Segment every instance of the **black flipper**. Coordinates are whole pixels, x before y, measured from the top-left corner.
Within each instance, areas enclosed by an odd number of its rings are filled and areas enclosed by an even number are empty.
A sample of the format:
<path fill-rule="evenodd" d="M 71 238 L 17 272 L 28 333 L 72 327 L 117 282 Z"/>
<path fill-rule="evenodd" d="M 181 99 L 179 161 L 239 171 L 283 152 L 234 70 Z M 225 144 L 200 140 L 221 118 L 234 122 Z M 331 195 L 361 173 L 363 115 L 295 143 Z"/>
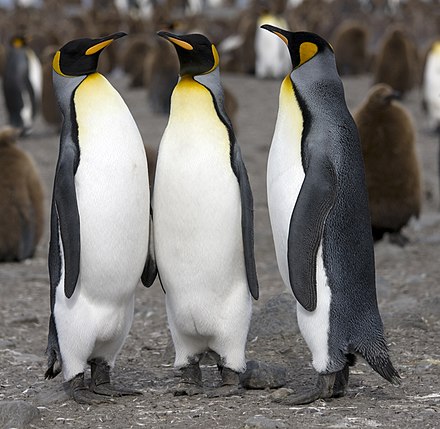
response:
<path fill-rule="evenodd" d="M 64 289 L 66 297 L 70 298 L 74 292 L 79 274 L 80 256 L 80 221 L 77 203 L 74 177 L 79 160 L 79 155 L 75 146 L 72 144 L 64 146 L 60 153 L 54 185 L 53 204 L 51 222 L 51 248 L 59 251 L 49 251 L 49 271 L 51 276 L 58 277 L 58 281 L 55 281 L 54 288 L 59 281 L 59 277 L 61 273 L 61 253 L 59 248 L 59 244 L 53 241 L 58 238 L 58 234 L 54 234 L 55 225 L 59 228 L 63 248 L 64 258 Z M 57 272 L 53 273 L 54 268 Z"/>
<path fill-rule="evenodd" d="M 152 214 L 150 211 L 149 228 L 149 241 L 148 252 L 146 261 L 143 272 L 141 276 L 141 280 L 144 286 L 149 287 L 151 286 L 156 278 L 157 274 L 157 267 L 155 259 L 154 244 L 153 225 Z"/>
<path fill-rule="evenodd" d="M 308 311 L 315 311 L 317 303 L 316 280 L 316 258 L 318 249 L 322 239 L 324 225 L 326 218 L 332 207 L 336 196 L 336 174 L 331 163 L 324 155 L 310 160 L 302 186 L 291 217 L 288 239 L 288 259 L 290 284 L 297 301 Z"/>
<path fill-rule="evenodd" d="M 253 199 L 249 181 L 246 169 L 242 159 L 241 152 L 239 147 L 236 143 L 231 146 L 231 156 L 232 168 L 238 180 L 241 198 L 242 218 L 242 227 L 243 243 L 245 263 L 248 284 L 252 297 L 257 300 L 259 296 L 259 289 L 254 252 L 254 230 L 253 207 Z"/>

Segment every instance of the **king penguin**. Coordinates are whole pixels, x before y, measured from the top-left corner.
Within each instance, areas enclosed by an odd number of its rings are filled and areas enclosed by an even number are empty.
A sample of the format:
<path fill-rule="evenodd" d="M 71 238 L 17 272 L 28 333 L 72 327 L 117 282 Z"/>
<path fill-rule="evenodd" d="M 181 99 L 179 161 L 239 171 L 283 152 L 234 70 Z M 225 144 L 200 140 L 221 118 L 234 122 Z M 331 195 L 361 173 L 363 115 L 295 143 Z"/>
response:
<path fill-rule="evenodd" d="M 42 68 L 41 63 L 34 51 L 27 44 L 27 39 L 23 36 L 13 36 L 10 41 L 10 45 L 7 53 L 4 70 L 3 81 L 3 92 L 10 125 L 21 130 L 22 135 L 28 135 L 31 131 L 34 120 L 40 107 L 42 87 Z"/>
<path fill-rule="evenodd" d="M 103 49 L 125 34 L 121 32 L 97 39 L 82 38 L 70 41 L 55 53 L 53 61 L 53 75 L 54 89 L 63 117 L 59 153 L 54 182 L 51 213 L 51 234 L 48 260 L 51 290 L 51 311 L 47 349 L 48 367 L 46 378 L 54 378 L 62 369 L 65 380 L 69 382 L 73 399 L 80 403 L 106 402 L 110 397 L 139 393 L 129 389 L 117 388 L 110 384 L 110 371 L 130 329 L 133 317 L 135 288 L 141 277 L 143 281 L 150 278 L 148 273 L 155 273 L 153 259 L 148 257 L 150 202 L 147 161 L 143 142 L 137 126 L 125 102 L 105 77 L 96 72 L 99 56 Z M 84 371 L 89 363 L 91 367 L 91 383 L 89 389 L 84 380 Z"/>
<path fill-rule="evenodd" d="M 220 78 L 218 53 L 214 45 L 202 34 L 176 35 L 165 31 L 157 34 L 174 44 L 180 63 L 180 79 L 172 94 L 169 120 L 160 143 L 156 171 L 153 199 L 155 250 L 158 274 L 165 292 L 168 321 L 175 349 L 175 367 L 181 370 L 181 380 L 175 390 L 176 395 L 201 393 L 202 389 L 202 377 L 199 361 L 204 352 L 215 352 L 223 384 L 211 395 L 218 396 L 233 394 L 239 387 L 239 374 L 246 369 L 245 349 L 252 308 L 252 297 L 258 299 L 258 287 L 253 245 L 253 199 L 245 166 L 229 119 L 225 111 L 223 91 Z"/>
<path fill-rule="evenodd" d="M 376 297 L 374 255 L 362 154 L 357 129 L 346 105 L 342 83 L 336 69 L 335 57 L 331 46 L 317 34 L 305 32 L 291 32 L 265 24 L 263 28 L 279 36 L 286 44 L 290 53 L 293 70 L 283 81 L 280 91 L 278 115 L 268 159 L 267 174 L 268 205 L 278 265 L 283 281 L 297 299 L 297 317 L 300 330 L 312 354 L 314 369 L 319 373 L 317 386 L 308 392 L 290 396 L 283 402 L 294 404 L 309 403 L 317 399 L 344 396 L 348 382 L 349 366 L 354 364 L 356 354 L 363 356 L 373 369 L 390 382 L 397 384 L 399 377 L 390 360 Z"/>

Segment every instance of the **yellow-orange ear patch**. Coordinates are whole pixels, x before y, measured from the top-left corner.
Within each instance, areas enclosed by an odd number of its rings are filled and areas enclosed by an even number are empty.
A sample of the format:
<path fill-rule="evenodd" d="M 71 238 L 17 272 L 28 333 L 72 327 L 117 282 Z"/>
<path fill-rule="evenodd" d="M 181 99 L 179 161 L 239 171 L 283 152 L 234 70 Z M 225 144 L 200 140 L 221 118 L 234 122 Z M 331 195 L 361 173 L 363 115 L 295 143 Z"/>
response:
<path fill-rule="evenodd" d="M 311 42 L 303 42 L 300 46 L 299 51 L 300 57 L 300 61 L 299 65 L 301 65 L 313 57 L 318 52 L 318 48 L 316 44 Z"/>
<path fill-rule="evenodd" d="M 85 55 L 92 55 L 98 52 L 113 42 L 113 39 L 111 39 L 99 43 L 89 48 L 85 53 Z"/>
<path fill-rule="evenodd" d="M 177 39 L 173 37 L 168 37 L 168 40 L 186 50 L 193 50 L 193 46 L 187 42 Z"/>
<path fill-rule="evenodd" d="M 217 50 L 215 46 L 213 44 L 212 46 L 212 52 L 214 60 L 214 64 L 213 67 L 207 72 L 203 74 L 206 74 L 212 72 L 219 64 L 219 55 Z"/>
<path fill-rule="evenodd" d="M 60 51 L 57 51 L 54 56 L 52 64 L 52 66 L 56 73 L 57 73 L 62 76 L 66 76 L 67 75 L 63 74 L 60 68 Z"/>

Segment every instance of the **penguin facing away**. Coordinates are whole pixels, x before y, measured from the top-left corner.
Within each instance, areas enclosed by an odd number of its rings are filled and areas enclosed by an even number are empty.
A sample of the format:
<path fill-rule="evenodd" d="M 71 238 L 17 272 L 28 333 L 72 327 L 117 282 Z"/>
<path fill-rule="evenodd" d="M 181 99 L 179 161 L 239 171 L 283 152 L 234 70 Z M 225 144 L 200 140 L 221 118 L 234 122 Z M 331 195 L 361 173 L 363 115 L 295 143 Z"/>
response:
<path fill-rule="evenodd" d="M 139 394 L 131 389 L 114 387 L 110 382 L 110 371 L 130 329 L 133 317 L 135 288 L 141 277 L 146 286 L 150 286 L 155 277 L 154 262 L 148 254 L 150 206 L 147 161 L 141 136 L 132 115 L 120 95 L 102 75 L 96 72 L 99 56 L 103 49 L 126 33 L 116 33 L 99 39 L 76 39 L 69 42 L 56 52 L 53 61 L 53 73 L 54 89 L 63 117 L 58 161 L 55 174 L 51 214 L 51 234 L 48 260 L 51 289 L 51 312 L 47 347 L 48 363 L 46 378 L 53 379 L 62 369 L 65 380 L 69 382 L 74 400 L 80 403 L 94 403 L 106 401 L 112 396 Z M 92 365 L 90 390 L 84 383 L 84 372 L 88 364 Z"/>
<path fill-rule="evenodd" d="M 8 126 L 0 128 L 0 262 L 22 261 L 33 256 L 37 245 L 42 235 L 44 227 L 44 189 L 43 184 L 35 164 L 29 155 L 16 146 L 19 130 Z"/>
<path fill-rule="evenodd" d="M 313 33 L 288 31 L 264 24 L 263 28 L 279 36 L 286 44 L 290 53 L 293 70 L 284 80 L 281 86 L 278 116 L 268 159 L 267 176 L 268 205 L 278 265 L 283 281 L 297 299 L 297 316 L 300 330 L 312 354 L 313 366 L 319 375 L 316 387 L 307 393 L 289 396 L 282 401 L 292 404 L 309 403 L 317 399 L 344 396 L 348 382 L 349 366 L 354 364 L 356 354 L 360 354 L 381 376 L 393 383 L 398 383 L 399 377 L 390 360 L 376 298 L 374 257 L 362 156 L 357 129 L 346 105 L 342 83 L 337 73 L 333 50 L 325 40 Z"/>
<path fill-rule="evenodd" d="M 7 112 L 8 112 L 10 125 L 21 130 L 23 135 L 28 135 L 31 131 L 33 122 L 40 106 L 41 101 L 42 83 L 42 67 L 38 58 L 31 48 L 28 47 L 26 38 L 22 36 L 15 36 L 11 39 L 9 48 L 7 52 L 3 77 L 3 90 Z"/>
<path fill-rule="evenodd" d="M 401 230 L 409 221 L 413 217 L 418 217 L 421 210 L 421 174 L 416 149 L 415 130 L 411 116 L 405 107 L 396 100 L 399 96 L 388 84 L 376 84 L 370 90 L 365 100 L 353 115 L 359 132 L 365 168 L 373 239 L 377 241 L 381 239 L 385 233 L 390 233 L 390 241 L 401 246 L 407 244 L 408 238 L 403 235 Z"/>
<path fill-rule="evenodd" d="M 155 251 L 158 273 L 165 292 L 167 315 L 176 354 L 175 367 L 181 370 L 181 379 L 174 394 L 196 394 L 202 391 L 202 375 L 198 362 L 205 352 L 213 352 L 217 355 L 222 384 L 214 395 L 228 395 L 236 392 L 239 385 L 239 374 L 246 369 L 245 349 L 252 308 L 251 296 L 258 299 L 258 288 L 253 245 L 253 200 L 246 170 L 230 121 L 225 111 L 219 68 L 219 58 L 215 46 L 201 34 L 176 35 L 165 31 L 157 34 L 174 44 L 180 63 L 180 79 L 172 94 L 170 116 L 159 147 L 153 196 Z"/>

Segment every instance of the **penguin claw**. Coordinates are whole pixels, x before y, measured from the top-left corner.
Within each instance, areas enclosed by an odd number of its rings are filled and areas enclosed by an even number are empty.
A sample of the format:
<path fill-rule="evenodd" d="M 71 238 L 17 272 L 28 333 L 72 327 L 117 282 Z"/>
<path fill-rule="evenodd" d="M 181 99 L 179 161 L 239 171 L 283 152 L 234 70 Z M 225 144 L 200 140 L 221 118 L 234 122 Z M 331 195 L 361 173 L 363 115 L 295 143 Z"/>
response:
<path fill-rule="evenodd" d="M 328 399 L 328 396 L 322 395 L 320 388 L 316 388 L 309 391 L 303 393 L 297 394 L 292 394 L 282 398 L 273 399 L 273 402 L 280 403 L 286 405 L 303 405 L 311 403 L 319 399 Z"/>
<path fill-rule="evenodd" d="M 90 391 L 83 389 L 75 390 L 72 392 L 72 396 L 75 402 L 80 403 L 78 404 L 94 405 L 114 402 L 112 398 L 108 396 L 103 396 Z"/>
<path fill-rule="evenodd" d="M 98 395 L 110 397 L 133 396 L 139 396 L 144 394 L 139 391 L 134 390 L 123 387 L 116 387 L 108 383 L 104 383 L 91 388 L 92 392 Z"/>
<path fill-rule="evenodd" d="M 226 397 L 239 395 L 240 394 L 242 389 L 241 390 L 239 386 L 233 385 L 224 385 L 207 392 L 206 396 L 209 398 Z"/>

